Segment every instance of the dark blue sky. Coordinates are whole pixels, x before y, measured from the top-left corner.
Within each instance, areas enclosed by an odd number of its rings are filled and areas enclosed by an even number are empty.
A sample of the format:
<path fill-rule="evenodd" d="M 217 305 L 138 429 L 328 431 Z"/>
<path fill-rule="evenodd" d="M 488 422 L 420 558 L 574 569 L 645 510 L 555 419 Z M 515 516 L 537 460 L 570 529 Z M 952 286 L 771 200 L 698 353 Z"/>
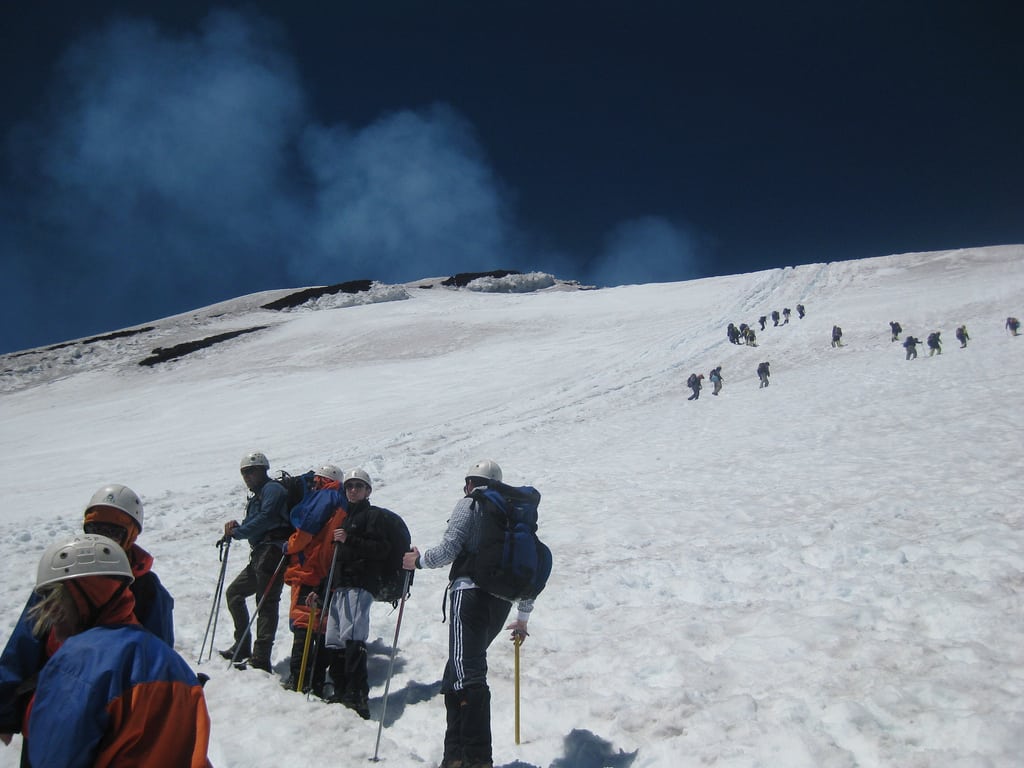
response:
<path fill-rule="evenodd" d="M 0 353 L 110 331 L 257 290 L 369 278 L 391 281 L 501 267 L 540 269 L 598 285 L 680 279 L 901 252 L 1024 242 L 1024 11 L 1020 2 L 721 3 L 582 1 L 227 3 L 94 0 L 88 3 L 19 3 L 0 29 L 4 100 L 0 247 L 6 269 L 0 299 Z"/>

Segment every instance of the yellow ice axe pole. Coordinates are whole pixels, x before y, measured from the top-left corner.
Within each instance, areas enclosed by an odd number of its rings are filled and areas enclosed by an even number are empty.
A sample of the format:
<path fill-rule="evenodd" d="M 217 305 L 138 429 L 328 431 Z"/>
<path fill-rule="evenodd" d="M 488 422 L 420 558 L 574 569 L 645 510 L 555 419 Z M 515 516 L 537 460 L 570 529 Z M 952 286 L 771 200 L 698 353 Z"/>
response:
<path fill-rule="evenodd" d="M 515 744 L 520 745 L 520 646 L 522 643 L 522 637 L 517 634 L 514 643 L 515 650 L 514 673 L 514 707 L 515 729 Z"/>
<path fill-rule="evenodd" d="M 317 608 L 314 604 L 311 609 L 303 650 L 301 666 L 296 687 L 296 691 L 301 692 L 304 690 L 304 681 L 310 645 L 312 636 L 318 627 L 317 622 Z"/>

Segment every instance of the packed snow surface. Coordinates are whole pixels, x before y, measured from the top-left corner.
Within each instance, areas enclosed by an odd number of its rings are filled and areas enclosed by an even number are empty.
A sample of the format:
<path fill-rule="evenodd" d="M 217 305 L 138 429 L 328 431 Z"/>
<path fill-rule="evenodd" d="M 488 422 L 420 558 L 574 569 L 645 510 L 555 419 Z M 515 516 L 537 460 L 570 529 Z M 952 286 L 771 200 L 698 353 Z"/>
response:
<path fill-rule="evenodd" d="M 155 570 L 176 598 L 177 651 L 212 678 L 205 689 L 213 725 L 212 761 L 220 768 L 363 764 L 376 753 L 391 766 L 434 766 L 441 758 L 444 709 L 438 690 L 448 640 L 441 613 L 447 571 L 420 571 L 404 612 L 380 745 L 375 741 L 398 612 L 375 604 L 371 629 L 371 719 L 282 689 L 291 642 L 283 605 L 273 673 L 228 670 L 222 659 L 199 660 L 219 567 L 215 545 L 225 521 L 242 516 L 246 493 L 236 468 L 243 452 L 262 449 L 277 469 L 296 471 L 326 462 L 365 468 L 375 480 L 373 500 L 403 515 L 419 547 L 436 545 L 470 464 L 485 456 L 499 461 L 508 481 L 542 491 L 540 534 L 555 553 L 555 571 L 537 605 L 521 655 L 521 744 L 514 742 L 513 646 L 502 634 L 489 655 L 496 765 L 547 768 L 690 766 L 837 768 L 876 766 L 970 768 L 1019 765 L 1024 749 L 1024 465 L 1022 461 L 1024 342 L 1003 327 L 1008 315 L 1024 316 L 1024 246 L 1007 246 L 812 265 L 696 281 L 584 291 L 537 281 L 533 291 L 448 289 L 437 282 L 373 288 L 368 298 L 317 302 L 282 313 L 260 308 L 275 291 L 155 322 L 137 334 L 0 357 L 0 463 L 8 480 L 0 520 L 0 626 L 6 638 L 28 596 L 39 555 L 49 542 L 79 531 L 84 503 L 101 484 L 121 481 L 141 493 L 147 514 L 140 544 L 156 556 Z M 729 344 L 725 327 L 791 307 L 790 323 L 758 332 L 758 347 Z M 888 331 L 893 319 L 918 338 L 942 331 L 943 354 L 909 361 Z M 250 331 L 152 366 L 137 364 L 155 350 L 239 330 Z M 724 392 L 687 402 L 686 377 L 722 364 Z M 227 576 L 233 577 L 248 556 L 243 542 L 232 547 Z M 0 750 L 0 767 L 17 766 L 21 739 Z M 760 390 L 755 370 L 761 360 L 771 363 L 771 386 Z M 222 609 L 216 646 L 228 645 L 230 619 Z M 832 325 L 842 326 L 844 346 L 830 347 Z M 962 323 L 971 335 L 963 350 L 953 336 Z"/>

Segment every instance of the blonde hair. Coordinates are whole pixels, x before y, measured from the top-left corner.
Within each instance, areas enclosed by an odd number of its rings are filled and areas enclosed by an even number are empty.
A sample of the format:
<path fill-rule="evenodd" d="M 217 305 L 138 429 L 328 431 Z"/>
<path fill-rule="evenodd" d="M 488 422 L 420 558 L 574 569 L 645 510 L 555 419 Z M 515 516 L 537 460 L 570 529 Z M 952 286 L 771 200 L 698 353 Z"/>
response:
<path fill-rule="evenodd" d="M 65 583 L 57 582 L 45 586 L 38 591 L 41 598 L 39 602 L 32 606 L 28 613 L 29 620 L 33 622 L 33 634 L 38 637 L 44 635 L 54 626 L 70 623 L 76 616 L 76 611 L 73 599 Z"/>

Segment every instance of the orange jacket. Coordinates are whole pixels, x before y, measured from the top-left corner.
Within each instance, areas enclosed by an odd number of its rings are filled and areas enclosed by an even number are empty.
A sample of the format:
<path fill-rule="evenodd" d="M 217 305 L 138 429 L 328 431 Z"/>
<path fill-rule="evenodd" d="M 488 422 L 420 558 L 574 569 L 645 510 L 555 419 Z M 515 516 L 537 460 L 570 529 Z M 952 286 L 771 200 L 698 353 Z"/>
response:
<path fill-rule="evenodd" d="M 333 532 L 344 518 L 347 502 L 338 482 L 333 481 L 307 495 L 291 512 L 291 520 L 295 530 L 288 541 L 286 552 L 289 558 L 284 578 L 286 583 L 294 587 L 302 585 L 317 586 L 326 578 L 333 549 Z"/>
<path fill-rule="evenodd" d="M 190 667 L 171 647 L 137 623 L 133 615 L 134 599 L 127 589 L 109 601 L 93 627 L 67 638 L 39 674 L 35 696 L 29 709 L 26 734 L 31 765 L 103 768 L 164 765 L 185 768 L 210 768 L 206 754 L 211 726 L 201 686 Z M 69 590 L 81 615 L 106 599 L 118 580 L 97 576 L 78 578 Z"/>

